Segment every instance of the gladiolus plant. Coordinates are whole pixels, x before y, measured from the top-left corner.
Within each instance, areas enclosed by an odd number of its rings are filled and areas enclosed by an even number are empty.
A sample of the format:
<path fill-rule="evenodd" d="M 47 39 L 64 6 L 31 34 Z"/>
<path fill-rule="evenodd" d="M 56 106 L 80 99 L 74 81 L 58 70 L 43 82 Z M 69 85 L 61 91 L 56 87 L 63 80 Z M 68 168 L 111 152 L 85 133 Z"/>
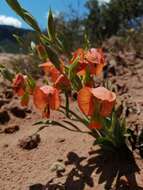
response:
<path fill-rule="evenodd" d="M 16 13 L 36 31 L 40 42 L 37 44 L 31 43 L 31 52 L 37 55 L 41 61 L 38 68 L 41 69 L 46 77 L 46 83 L 39 85 L 31 76 L 20 73 L 17 73 L 13 79 L 13 89 L 16 94 L 21 97 L 21 105 L 28 106 L 29 99 L 31 98 L 35 106 L 41 113 L 43 120 L 35 124 L 46 125 L 57 125 L 76 132 L 87 133 L 95 138 L 95 144 L 97 144 L 104 148 L 111 150 L 115 150 L 120 148 L 126 144 L 126 139 L 129 135 L 126 126 L 125 119 L 119 112 L 119 110 L 116 105 L 117 99 L 116 94 L 104 86 L 97 86 L 96 81 L 97 77 L 102 74 L 103 69 L 106 64 L 105 62 L 104 53 L 101 48 L 91 48 L 86 36 L 84 42 L 84 48 L 81 47 L 73 52 L 69 52 L 66 48 L 63 41 L 59 36 L 56 30 L 51 10 L 49 12 L 47 34 L 43 34 L 35 20 L 30 13 L 21 7 L 17 0 L 6 0 L 7 2 Z M 55 110 L 66 115 L 66 119 L 59 121 L 51 120 L 50 113 Z M 78 111 L 71 110 L 71 100 L 74 94 L 75 96 L 74 104 Z M 83 124 L 83 129 L 75 124 L 79 122 Z M 83 130 L 85 126 L 86 130 Z"/>

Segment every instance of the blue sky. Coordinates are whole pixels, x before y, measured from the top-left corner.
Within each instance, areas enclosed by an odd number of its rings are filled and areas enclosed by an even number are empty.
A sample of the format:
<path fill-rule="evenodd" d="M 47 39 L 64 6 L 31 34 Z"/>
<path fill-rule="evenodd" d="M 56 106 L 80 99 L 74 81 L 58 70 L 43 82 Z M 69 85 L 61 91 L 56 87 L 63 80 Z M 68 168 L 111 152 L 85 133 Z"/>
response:
<path fill-rule="evenodd" d="M 44 28 L 46 26 L 47 16 L 48 11 L 51 6 L 52 11 L 54 11 L 56 15 L 57 14 L 60 12 L 64 12 L 68 13 L 69 11 L 69 5 L 71 5 L 74 9 L 78 10 L 79 15 L 82 15 L 87 12 L 84 6 L 86 0 L 19 0 L 20 4 L 27 10 L 29 10 L 32 14 L 38 21 L 41 28 Z M 5 0 L 0 0 L 0 24 L 6 24 L 10 25 L 10 24 L 15 26 L 20 27 L 28 28 L 28 26 L 22 21 L 20 17 L 15 14 L 7 5 Z M 78 9 L 79 6 L 79 11 Z M 105 0 L 107 1 L 109 0 Z"/>

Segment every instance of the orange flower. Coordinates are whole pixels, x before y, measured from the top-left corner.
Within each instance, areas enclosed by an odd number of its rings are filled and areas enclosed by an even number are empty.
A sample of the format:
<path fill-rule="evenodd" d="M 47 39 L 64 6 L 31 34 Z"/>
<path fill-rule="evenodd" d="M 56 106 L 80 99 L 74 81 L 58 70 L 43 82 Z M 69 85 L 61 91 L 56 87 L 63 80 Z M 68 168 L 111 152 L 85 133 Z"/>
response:
<path fill-rule="evenodd" d="M 71 89 L 71 85 L 69 80 L 65 75 L 61 74 L 57 79 L 55 83 L 54 84 L 55 88 L 65 90 L 70 90 Z"/>
<path fill-rule="evenodd" d="M 99 111 L 99 113 L 102 117 L 106 117 L 110 115 L 115 104 L 116 98 L 116 97 L 115 93 L 112 92 L 103 87 L 92 88 L 88 87 L 85 87 L 81 89 L 78 94 L 78 103 L 79 107 L 84 114 L 88 116 L 93 116 L 96 111 Z M 98 106 L 99 104 L 99 108 L 97 108 Z M 97 110 L 98 109 L 100 110 Z"/>
<path fill-rule="evenodd" d="M 105 62 L 103 53 L 102 49 L 100 49 L 96 48 L 98 49 L 92 48 L 86 52 L 85 59 L 90 63 L 100 64 L 104 64 L 104 62 Z"/>
<path fill-rule="evenodd" d="M 87 59 L 89 69 L 91 74 L 99 75 L 102 71 L 105 63 L 105 61 L 102 49 L 98 49 L 92 48 L 88 51 L 87 52 L 85 56 L 86 61 Z"/>
<path fill-rule="evenodd" d="M 26 75 L 22 75 L 20 72 L 19 74 L 17 74 L 13 80 L 13 89 L 15 93 L 19 96 L 23 96 L 25 92 L 26 88 L 27 75 L 26 77 Z"/>
<path fill-rule="evenodd" d="M 38 65 L 44 70 L 45 74 L 49 75 L 51 77 L 51 81 L 54 82 L 55 82 L 60 75 L 61 74 L 56 68 L 50 61 L 46 61 L 48 62 Z"/>
<path fill-rule="evenodd" d="M 84 50 L 81 48 L 77 49 L 73 54 L 73 56 L 71 60 L 71 65 L 75 60 L 76 59 L 79 57 L 79 62 L 82 63 L 84 62 Z"/>
<path fill-rule="evenodd" d="M 62 74 L 62 72 L 58 71 L 54 65 L 49 61 L 47 63 L 41 64 L 40 63 L 40 67 L 42 67 L 45 73 L 48 74 L 49 74 L 49 77 L 50 75 L 52 81 L 54 84 L 55 88 L 60 89 L 65 89 L 63 90 L 70 89 L 71 85 L 69 80 L 66 75 Z"/>
<path fill-rule="evenodd" d="M 59 92 L 56 88 L 46 85 L 41 87 L 36 87 L 33 94 L 33 100 L 36 107 L 37 108 L 42 111 L 43 117 L 47 117 L 47 119 L 50 115 L 50 109 L 55 110 L 57 110 L 60 106 L 60 101 Z"/>
<path fill-rule="evenodd" d="M 84 49 L 79 49 L 75 52 L 71 61 L 72 64 L 78 56 L 79 58 L 79 62 L 78 62 L 79 64 L 77 68 L 77 74 L 82 75 L 84 76 L 86 72 L 87 67 L 88 68 L 90 72 L 91 75 L 99 75 L 102 71 L 105 64 L 105 61 L 102 49 L 98 49 L 92 48 L 90 50 L 86 51 L 82 50 Z"/>
<path fill-rule="evenodd" d="M 76 49 L 78 50 L 74 52 L 73 55 L 72 60 L 71 58 L 70 64 L 73 64 L 76 59 L 78 59 L 78 63 L 79 63 L 76 69 L 76 72 L 81 75 L 86 74 L 84 72 L 86 67 L 85 56 L 85 52 L 82 48 L 78 48 L 80 49 Z"/>

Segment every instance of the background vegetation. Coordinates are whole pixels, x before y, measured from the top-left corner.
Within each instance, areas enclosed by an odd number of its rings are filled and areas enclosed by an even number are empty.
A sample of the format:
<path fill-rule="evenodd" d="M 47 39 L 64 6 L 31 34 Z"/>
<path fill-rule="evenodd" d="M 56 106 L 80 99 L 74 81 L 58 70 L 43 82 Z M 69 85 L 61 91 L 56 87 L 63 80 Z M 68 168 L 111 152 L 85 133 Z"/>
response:
<path fill-rule="evenodd" d="M 67 15 L 66 13 L 60 13 L 58 17 L 55 17 L 55 21 L 57 29 L 60 33 L 62 40 L 68 41 L 68 48 L 71 50 L 75 48 L 80 47 L 80 45 L 83 40 L 83 34 L 86 33 L 91 41 L 93 46 L 97 46 L 110 37 L 114 35 L 123 36 L 125 37 L 130 36 L 129 33 L 130 32 L 142 35 L 143 31 L 142 29 L 143 17 L 143 0 L 112 0 L 108 3 L 102 3 L 97 0 L 87 0 L 85 6 L 88 10 L 87 14 L 80 18 L 77 10 L 70 9 L 71 12 Z M 9 26 L 4 26 L 0 25 L 0 52 L 21 53 L 19 52 L 26 53 L 28 48 L 30 40 L 36 41 L 36 34 L 32 31 L 23 29 L 19 29 Z M 11 35 L 14 33 L 22 37 L 23 41 L 25 42 L 22 48 L 17 44 L 15 38 Z"/>

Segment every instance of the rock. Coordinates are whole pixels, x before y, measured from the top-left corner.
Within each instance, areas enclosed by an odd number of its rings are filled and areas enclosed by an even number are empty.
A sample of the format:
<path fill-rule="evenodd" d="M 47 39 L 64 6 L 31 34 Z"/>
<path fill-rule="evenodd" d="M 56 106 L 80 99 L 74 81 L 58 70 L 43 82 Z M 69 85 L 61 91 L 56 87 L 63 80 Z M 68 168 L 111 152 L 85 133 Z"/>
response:
<path fill-rule="evenodd" d="M 25 118 L 26 117 L 26 113 L 25 109 L 22 109 L 16 106 L 17 107 L 14 107 L 10 108 L 11 113 L 15 116 L 21 118 Z"/>
<path fill-rule="evenodd" d="M 28 109 L 25 109 L 25 112 L 30 114 L 31 112 L 32 114 L 32 110 Z"/>
<path fill-rule="evenodd" d="M 120 95 L 124 94 L 128 92 L 128 88 L 127 88 L 126 84 L 120 83 L 117 84 L 117 88 L 119 95 Z"/>
<path fill-rule="evenodd" d="M 34 135 L 27 137 L 19 141 L 20 142 L 19 145 L 21 148 L 29 150 L 36 148 L 40 142 L 41 141 L 40 136 L 39 134 L 34 134 Z"/>
<path fill-rule="evenodd" d="M 89 156 L 90 155 L 96 154 L 96 150 L 91 147 L 89 151 L 88 152 Z"/>
<path fill-rule="evenodd" d="M 8 122 L 9 122 L 10 118 L 10 117 L 7 111 L 3 111 L 1 112 L 0 113 L 0 124 L 4 124 Z"/>
<path fill-rule="evenodd" d="M 63 162 L 63 159 L 57 159 L 58 162 Z"/>
<path fill-rule="evenodd" d="M 27 120 L 30 120 L 32 118 L 29 116 L 28 115 Z"/>
<path fill-rule="evenodd" d="M 109 64 L 105 66 L 103 73 L 104 79 L 108 78 L 108 76 L 116 76 L 116 70 L 114 65 L 109 65 Z"/>
<path fill-rule="evenodd" d="M 65 142 L 65 139 L 63 138 L 57 138 L 55 142 L 57 143 L 61 143 Z"/>
<path fill-rule="evenodd" d="M 3 131 L 0 127 L 0 134 L 4 132 Z"/>
<path fill-rule="evenodd" d="M 62 173 L 65 172 L 65 168 L 64 164 L 63 164 L 60 162 L 57 162 L 53 163 L 53 164 L 50 169 L 53 173 L 54 171 Z"/>
<path fill-rule="evenodd" d="M 4 105 L 10 102 L 8 100 L 0 99 L 0 108 Z"/>
<path fill-rule="evenodd" d="M 12 95 L 14 95 L 12 90 L 7 90 L 3 93 L 5 94 L 5 98 L 10 99 L 14 96 Z"/>
<path fill-rule="evenodd" d="M 10 145 L 6 144 L 3 144 L 5 145 L 2 147 L 6 148 Z"/>
<path fill-rule="evenodd" d="M 19 126 L 17 125 L 13 125 L 15 126 L 8 127 L 4 129 L 4 133 L 10 134 L 15 132 L 19 130 Z"/>

